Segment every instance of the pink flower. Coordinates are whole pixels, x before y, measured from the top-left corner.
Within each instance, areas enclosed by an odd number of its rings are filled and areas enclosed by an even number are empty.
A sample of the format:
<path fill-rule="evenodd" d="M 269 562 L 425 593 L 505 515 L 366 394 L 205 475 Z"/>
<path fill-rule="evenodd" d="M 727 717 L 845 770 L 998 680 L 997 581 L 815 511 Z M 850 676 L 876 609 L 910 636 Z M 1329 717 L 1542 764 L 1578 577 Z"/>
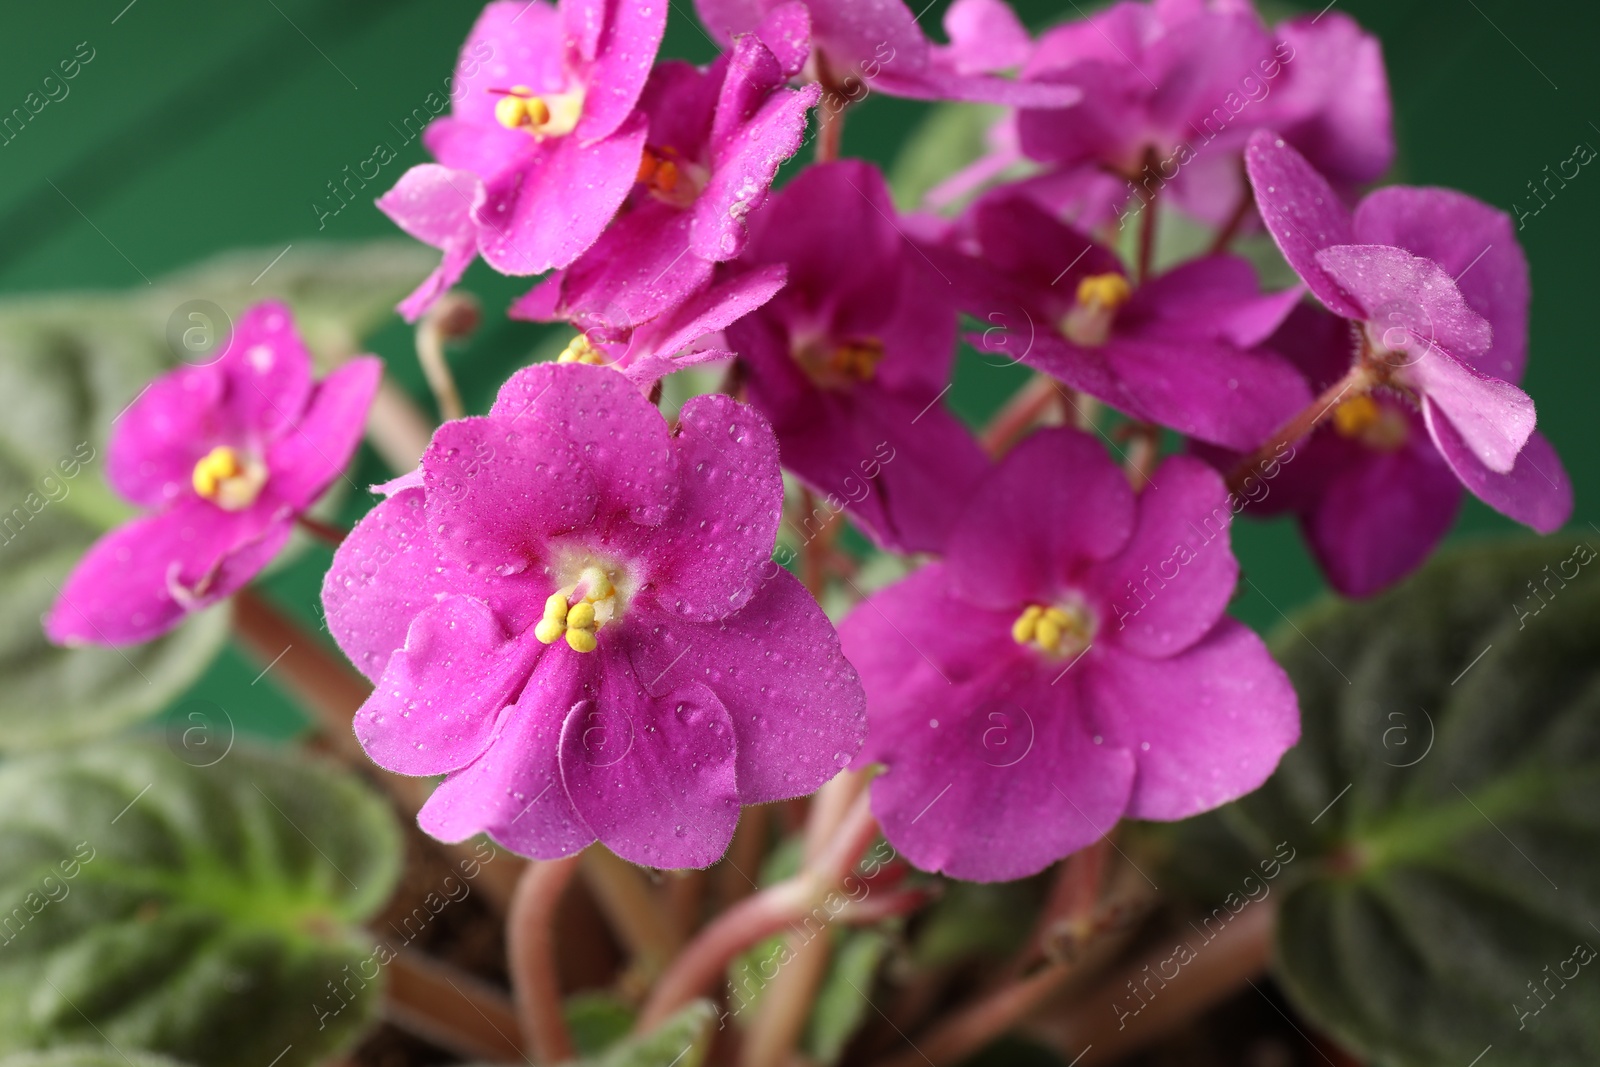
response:
<path fill-rule="evenodd" d="M 240 589 L 284 546 L 297 516 L 307 510 L 341 473 L 356 448 L 382 369 L 374 356 L 352 360 L 319 383 L 312 380 L 310 359 L 283 304 L 265 302 L 244 313 L 220 358 L 207 365 L 180 368 L 154 381 L 114 423 L 108 449 L 109 481 L 122 496 L 151 512 L 102 536 L 73 571 L 44 622 L 47 636 L 58 644 L 125 644 L 151 640 L 177 625 L 187 613 L 206 607 Z"/>
<path fill-rule="evenodd" d="M 799 148 L 808 110 L 821 92 L 815 85 L 792 91 L 785 87 L 787 75 L 771 51 L 752 34 L 737 38 L 731 52 L 703 71 L 681 61 L 657 64 L 639 104 L 651 123 L 634 190 L 617 218 L 585 255 L 538 286 L 512 309 L 515 317 L 569 320 L 584 330 L 599 329 L 615 335 L 670 312 L 710 285 L 713 265 L 733 259 L 745 246 L 747 218 L 761 206 L 780 164 Z"/>
<path fill-rule="evenodd" d="M 419 815 L 425 831 L 454 842 L 484 831 L 518 853 L 544 858 L 571 854 L 598 838 L 621 857 L 652 867 L 707 866 L 723 854 L 741 806 L 802 795 L 832 777 L 858 750 L 865 728 L 862 691 L 827 618 L 795 579 L 770 561 L 783 498 L 776 443 L 760 415 L 722 395 L 696 397 L 684 407 L 676 433 L 623 376 L 591 366 L 541 364 L 517 372 L 502 389 L 489 415 L 449 422 L 436 433 L 417 474 L 403 479 L 340 547 L 322 591 L 331 632 L 376 689 L 356 717 L 356 733 L 373 760 L 402 775 L 448 775 Z"/>
<path fill-rule="evenodd" d="M 1527 265 L 1508 216 L 1465 195 L 1446 190 L 1387 187 L 1368 195 L 1352 213 L 1304 157 L 1268 130 L 1253 136 L 1245 158 L 1262 217 L 1288 262 L 1324 307 L 1357 325 L 1346 369 L 1359 361 L 1376 380 L 1380 396 L 1418 412 L 1434 447 L 1465 487 L 1496 510 L 1545 534 L 1561 527 L 1572 509 L 1572 488 L 1555 450 L 1535 429 L 1535 404 L 1518 386 L 1526 361 L 1528 288 Z M 1372 420 L 1381 412 L 1346 409 L 1347 426 L 1382 447 L 1394 437 Z M 1365 406 L 1376 403 L 1356 393 L 1348 402 Z M 1410 423 L 1392 423 L 1403 441 Z"/>
<path fill-rule="evenodd" d="M 453 113 L 430 124 L 423 139 L 439 163 L 414 166 L 377 204 L 407 233 L 445 252 L 442 264 L 399 308 L 408 321 L 416 318 L 481 255 L 496 270 L 509 275 L 536 275 L 571 263 L 596 241 L 635 182 L 646 139 L 646 120 L 634 110 L 664 31 L 667 4 L 564 0 L 558 8 L 542 0 L 496 0 L 484 9 L 464 45 L 453 90 Z"/>
<path fill-rule="evenodd" d="M 712 35 L 725 43 L 738 33 L 757 31 L 768 41 L 785 34 L 792 39 L 810 38 L 810 59 L 799 49 L 808 77 L 854 101 L 871 90 L 915 99 L 980 101 L 1043 108 L 1065 107 L 1080 99 L 1077 87 L 1024 82 L 992 75 L 1020 61 L 1027 37 L 1007 6 L 995 0 L 957 4 L 947 22 L 954 42 L 948 47 L 936 46 L 926 37 L 909 7 L 897 0 L 696 0 L 696 9 Z"/>
<path fill-rule="evenodd" d="M 1253 632 L 1223 615 L 1239 572 L 1229 544 L 1230 505 L 1220 476 L 1191 457 L 1171 457 L 1154 472 L 1152 486 L 1139 497 L 1093 439 L 1073 429 L 1041 430 L 1013 451 L 974 496 L 952 532 L 946 557 L 860 603 L 841 624 L 841 637 L 868 694 L 869 737 L 856 763 L 882 762 L 888 769 L 872 786 L 872 805 L 889 841 L 917 866 L 969 880 L 994 881 L 1027 876 L 1109 832 L 1120 817 L 1174 821 L 1207 810 L 1259 787 L 1299 735 L 1297 701 L 1288 680 Z"/>

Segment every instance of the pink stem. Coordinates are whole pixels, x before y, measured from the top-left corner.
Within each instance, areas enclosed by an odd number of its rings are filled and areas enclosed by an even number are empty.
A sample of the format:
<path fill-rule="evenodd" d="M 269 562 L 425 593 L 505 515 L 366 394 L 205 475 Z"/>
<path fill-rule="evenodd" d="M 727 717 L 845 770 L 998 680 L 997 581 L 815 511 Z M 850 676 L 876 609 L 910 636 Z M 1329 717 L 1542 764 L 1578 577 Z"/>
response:
<path fill-rule="evenodd" d="M 555 962 L 554 919 L 561 897 L 577 870 L 579 857 L 575 855 L 556 860 L 530 862 L 517 884 L 507 922 L 507 954 L 518 1015 L 526 1043 L 540 1064 L 553 1064 L 574 1058 L 575 1049 L 563 1015 L 559 980 Z"/>

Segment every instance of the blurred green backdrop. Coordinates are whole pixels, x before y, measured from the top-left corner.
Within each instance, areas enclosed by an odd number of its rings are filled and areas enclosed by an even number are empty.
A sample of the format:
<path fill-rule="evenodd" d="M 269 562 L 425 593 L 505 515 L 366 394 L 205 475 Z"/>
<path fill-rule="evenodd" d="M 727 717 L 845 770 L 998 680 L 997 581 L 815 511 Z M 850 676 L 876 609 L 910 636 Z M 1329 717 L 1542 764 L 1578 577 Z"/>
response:
<path fill-rule="evenodd" d="M 398 232 L 365 200 L 322 220 L 313 205 L 382 141 L 400 148 L 404 120 L 444 83 L 479 4 L 470 0 L 240 0 L 225 4 L 171 0 L 94 0 L 69 6 L 8 4 L 0 22 L 0 115 L 7 114 L 65 60 L 89 58 L 67 89 L 0 148 L 0 293 L 131 287 L 227 248 L 260 248 L 262 267 L 317 240 L 356 241 Z M 1600 23 L 1589 4 L 1524 4 L 1511 0 L 1335 0 L 1383 40 L 1396 107 L 1400 156 L 1391 180 L 1454 186 L 1507 210 L 1538 208 L 1530 189 L 1582 142 L 1600 146 L 1600 66 L 1591 55 Z M 1591 349 L 1593 251 L 1600 239 L 1600 174 L 1583 171 L 1556 194 L 1521 234 L 1533 268 L 1532 360 L 1526 386 L 1539 405 L 1541 427 L 1563 455 L 1577 488 L 1576 532 L 1599 532 L 1600 458 L 1590 443 L 1594 416 L 1585 414 L 1600 378 Z M 1235 546 L 1255 586 L 1235 606 L 1240 617 L 1262 629 L 1316 594 L 1321 586 L 1290 525 L 1238 524 Z M 485 300 L 486 324 L 469 349 L 454 356 L 469 408 L 482 410 L 500 381 L 538 345 L 544 328 L 506 321 L 500 311 L 530 283 L 496 276 L 479 263 L 463 283 Z M 301 727 L 297 712 L 266 684 L 250 685 L 260 669 L 231 651 L 201 681 L 194 693 L 223 706 L 242 730 L 283 736 Z M 889 163 L 928 108 L 875 95 L 848 116 L 844 152 Z M 317 547 L 268 581 L 273 598 L 312 624 L 327 550 Z M 969 359 L 951 400 L 974 419 L 992 409 L 1018 379 Z M 431 409 L 413 357 L 410 333 L 397 318 L 370 345 L 390 362 L 390 372 Z M 673 0 L 665 54 L 704 61 L 716 51 L 692 18 L 691 0 Z M 1015 0 L 1020 14 L 1036 28 L 1086 10 L 1071 0 Z M 1469 500 L 1455 537 L 1513 529 L 1511 524 Z M 412 140 L 365 191 L 375 197 L 426 153 Z M 920 18 L 935 37 L 947 0 L 936 0 Z M 364 455 L 358 483 L 385 476 L 372 456 Z M 347 499 L 345 519 L 353 519 L 369 502 Z M 1274 18 L 1302 8 L 1275 4 L 1265 13 Z"/>

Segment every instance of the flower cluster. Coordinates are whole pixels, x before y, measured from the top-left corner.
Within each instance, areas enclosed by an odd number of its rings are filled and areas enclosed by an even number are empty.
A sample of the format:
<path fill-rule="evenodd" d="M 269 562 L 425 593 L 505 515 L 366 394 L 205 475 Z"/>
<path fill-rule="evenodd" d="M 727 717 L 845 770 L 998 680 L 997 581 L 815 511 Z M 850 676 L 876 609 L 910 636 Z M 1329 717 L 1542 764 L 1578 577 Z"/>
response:
<path fill-rule="evenodd" d="M 1182 819 L 1255 789 L 1299 736 L 1297 698 L 1258 636 L 1225 614 L 1240 572 L 1229 541 L 1234 516 L 1293 512 L 1333 588 L 1354 596 L 1382 590 L 1420 565 L 1450 527 L 1465 489 L 1513 519 L 1549 532 L 1567 520 L 1572 490 L 1519 382 L 1527 359 L 1528 268 L 1507 215 L 1455 191 L 1388 186 L 1358 197 L 1395 158 L 1388 85 L 1378 41 L 1337 10 L 1268 26 L 1245 0 L 1127 0 L 1033 38 L 1001 0 L 956 0 L 936 43 L 901 0 L 696 0 L 705 31 L 726 49 L 706 67 L 657 58 L 670 4 L 494 0 L 471 29 L 451 101 L 423 138 L 436 161 L 410 169 L 377 206 L 443 260 L 398 310 L 416 320 L 479 258 L 501 274 L 541 277 L 508 314 L 575 329 L 559 360 L 517 371 L 486 415 L 449 421 L 339 548 L 322 592 L 333 637 L 375 687 L 354 725 L 371 758 L 400 774 L 446 776 L 420 815 L 423 828 L 448 841 L 484 833 L 526 856 L 563 857 L 596 840 L 642 865 L 706 866 L 726 848 L 742 805 L 805 795 L 846 767 L 880 767 L 871 806 L 890 842 L 920 867 L 978 881 L 1026 876 L 1107 834 L 1120 818 Z M 279 309 L 248 318 L 221 363 L 167 378 L 127 414 L 112 445 L 112 478 L 130 499 L 162 510 L 96 546 L 47 623 L 58 640 L 140 640 L 237 587 L 262 565 L 348 453 L 375 378 L 360 362 L 313 388 Z M 999 105 L 987 148 L 905 212 L 873 164 L 838 157 L 843 114 L 865 86 L 905 98 Z M 803 514 L 807 588 L 771 559 L 785 511 L 784 471 L 853 522 L 877 550 L 916 556 L 908 577 L 879 589 Z M 961 339 L 1033 376 L 981 437 L 947 405 Z M 657 408 L 663 376 L 712 361 L 726 368 L 719 392 L 692 398 L 670 422 Z M 1175 255 L 1156 220 L 1179 215 L 1210 232 L 1202 253 Z M 817 161 L 773 190 L 817 118 Z M 1299 284 L 1265 290 L 1256 265 L 1279 254 Z M 855 600 L 837 633 L 817 603 L 824 591 Z"/>

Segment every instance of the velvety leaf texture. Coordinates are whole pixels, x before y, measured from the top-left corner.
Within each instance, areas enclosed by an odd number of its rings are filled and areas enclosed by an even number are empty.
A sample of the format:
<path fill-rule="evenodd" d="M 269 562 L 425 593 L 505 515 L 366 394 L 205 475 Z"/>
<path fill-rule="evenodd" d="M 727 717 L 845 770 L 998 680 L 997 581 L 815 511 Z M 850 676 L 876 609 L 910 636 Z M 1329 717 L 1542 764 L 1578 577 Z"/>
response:
<path fill-rule="evenodd" d="M 211 767 L 193 768 L 159 745 L 121 742 L 8 762 L 0 775 L 0 1052 L 103 1041 L 124 1049 L 145 1049 L 213 1067 L 255 1067 L 283 1050 L 280 1067 L 311 1064 L 352 1040 L 376 1014 L 383 982 L 352 977 L 372 953 L 372 939 L 357 926 L 386 902 L 398 875 L 400 831 L 382 801 L 354 780 L 319 764 L 237 748 Z"/>
<path fill-rule="evenodd" d="M 1492 1045 L 1494 1064 L 1561 1067 L 1600 1061 L 1600 972 L 1600 876 L 1592 861 L 1600 845 L 1600 557 L 1589 543 L 1557 539 L 1480 545 L 1444 555 L 1403 586 L 1371 602 L 1327 604 L 1278 634 L 1273 649 L 1300 693 L 1304 737 L 1262 790 L 1181 830 L 1179 857 L 1214 888 L 1287 841 L 1295 854 L 1275 888 L 1281 908 L 1276 974 L 1298 1007 L 1341 1042 L 1376 1063 L 1408 1067 L 1466 1065 Z"/>

